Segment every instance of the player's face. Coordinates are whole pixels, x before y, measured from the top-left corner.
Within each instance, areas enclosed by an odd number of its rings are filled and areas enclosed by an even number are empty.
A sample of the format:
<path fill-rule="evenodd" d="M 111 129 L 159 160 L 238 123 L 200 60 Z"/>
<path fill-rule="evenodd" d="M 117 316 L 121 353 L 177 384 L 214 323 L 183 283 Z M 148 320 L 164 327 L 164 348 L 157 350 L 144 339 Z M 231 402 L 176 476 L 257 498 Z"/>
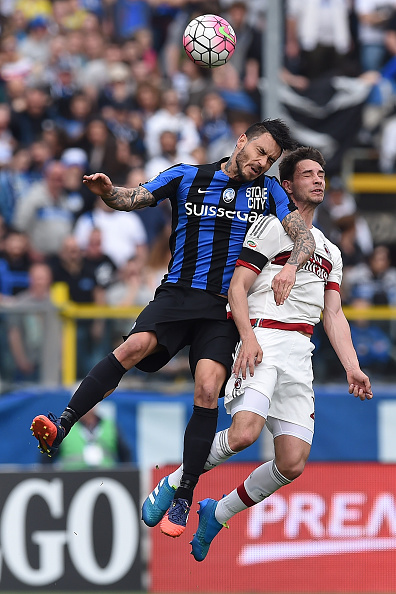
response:
<path fill-rule="evenodd" d="M 320 204 L 323 200 L 325 187 L 325 173 L 321 165 L 315 161 L 307 159 L 297 163 L 292 182 L 286 182 L 290 185 L 285 187 L 286 191 L 291 194 L 296 203 L 300 203 L 316 205 Z"/>
<path fill-rule="evenodd" d="M 244 133 L 239 138 L 236 146 L 235 155 L 235 161 L 236 177 L 245 181 L 250 181 L 255 179 L 264 173 L 268 171 L 271 167 L 281 155 L 281 149 L 274 139 L 269 133 L 266 133 L 249 141 Z"/>

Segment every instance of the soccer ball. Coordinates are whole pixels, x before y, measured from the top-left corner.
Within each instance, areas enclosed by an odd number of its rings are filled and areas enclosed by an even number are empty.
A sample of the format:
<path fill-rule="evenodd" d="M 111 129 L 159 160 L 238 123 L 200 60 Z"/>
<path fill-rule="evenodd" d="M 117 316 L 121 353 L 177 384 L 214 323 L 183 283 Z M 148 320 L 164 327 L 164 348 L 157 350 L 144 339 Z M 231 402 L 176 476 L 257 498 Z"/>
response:
<path fill-rule="evenodd" d="M 188 24 L 184 32 L 183 39 L 183 45 L 188 57 L 195 63 L 206 68 L 214 68 L 225 64 L 231 57 L 234 52 L 236 44 L 236 36 L 234 31 L 230 24 L 223 18 L 219 16 L 210 14 L 206 14 L 195 18 Z"/>

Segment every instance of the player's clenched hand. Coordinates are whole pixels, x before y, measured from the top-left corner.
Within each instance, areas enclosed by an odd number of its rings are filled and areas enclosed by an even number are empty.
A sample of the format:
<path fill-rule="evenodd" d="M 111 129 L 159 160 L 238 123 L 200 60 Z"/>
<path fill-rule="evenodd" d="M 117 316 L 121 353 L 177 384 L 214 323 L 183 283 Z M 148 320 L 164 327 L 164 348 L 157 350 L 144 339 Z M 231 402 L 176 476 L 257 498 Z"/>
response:
<path fill-rule="evenodd" d="M 358 396 L 361 400 L 369 399 L 373 398 L 373 394 L 369 377 L 359 369 L 355 369 L 347 372 L 347 379 L 349 386 L 349 393 L 354 395 L 357 399 Z"/>
<path fill-rule="evenodd" d="M 240 348 L 234 363 L 233 370 L 236 378 L 241 374 L 243 379 L 246 379 L 248 371 L 251 377 L 254 375 L 254 367 L 262 362 L 263 354 L 262 349 L 257 341 L 254 332 L 250 337 L 242 341 Z"/>
<path fill-rule="evenodd" d="M 88 187 L 90 191 L 99 196 L 106 195 L 112 191 L 113 185 L 110 179 L 106 174 L 102 173 L 97 173 L 90 175 L 83 175 L 83 183 Z"/>
<path fill-rule="evenodd" d="M 277 305 L 283 305 L 286 299 L 289 295 L 292 288 L 295 282 L 296 277 L 297 267 L 293 265 L 286 263 L 283 267 L 281 271 L 273 278 L 272 285 L 272 289 L 274 293 L 274 298 Z"/>

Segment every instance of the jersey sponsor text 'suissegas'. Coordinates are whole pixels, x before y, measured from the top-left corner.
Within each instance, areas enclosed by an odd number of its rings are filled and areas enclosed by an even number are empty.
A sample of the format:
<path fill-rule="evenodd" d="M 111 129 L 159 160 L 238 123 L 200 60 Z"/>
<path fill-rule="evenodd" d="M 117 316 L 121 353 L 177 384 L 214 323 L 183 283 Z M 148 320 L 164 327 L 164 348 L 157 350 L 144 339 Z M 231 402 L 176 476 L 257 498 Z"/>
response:
<path fill-rule="evenodd" d="M 142 185 L 154 196 L 157 204 L 166 198 L 170 199 L 172 210 L 172 229 L 170 239 L 171 258 L 167 274 L 162 282 L 178 283 L 191 287 L 206 290 L 226 296 L 236 261 L 241 251 L 246 232 L 261 214 L 273 214 L 281 221 L 288 214 L 296 209 L 295 205 L 288 197 L 276 178 L 263 175 L 250 182 L 237 182 L 221 171 L 221 163 L 228 159 L 216 163 L 201 165 L 178 164 L 162 172 L 157 176 Z"/>

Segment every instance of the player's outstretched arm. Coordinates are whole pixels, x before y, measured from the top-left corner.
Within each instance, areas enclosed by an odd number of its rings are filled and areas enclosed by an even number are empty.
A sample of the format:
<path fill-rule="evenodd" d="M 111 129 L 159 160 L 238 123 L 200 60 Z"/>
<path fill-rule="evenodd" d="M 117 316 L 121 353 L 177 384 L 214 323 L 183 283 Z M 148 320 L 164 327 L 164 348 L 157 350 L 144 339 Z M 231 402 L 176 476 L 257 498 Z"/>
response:
<path fill-rule="evenodd" d="M 142 185 L 135 188 L 114 187 L 110 179 L 105 173 L 95 173 L 95 174 L 83 176 L 83 183 L 95 194 L 101 197 L 104 202 L 113 209 L 123 211 L 130 211 L 143 208 L 150 205 L 155 204 L 154 196 L 146 189 Z"/>
<path fill-rule="evenodd" d="M 234 363 L 233 372 L 237 378 L 240 373 L 245 380 L 248 372 L 253 376 L 255 365 L 261 363 L 263 354 L 251 325 L 249 315 L 247 295 L 249 289 L 257 277 L 256 273 L 246 267 L 238 266 L 235 270 L 229 287 L 228 296 L 229 302 L 234 320 L 240 335 L 241 345 Z"/>
<path fill-rule="evenodd" d="M 315 248 L 315 242 L 313 236 L 298 211 L 293 211 L 283 219 L 282 224 L 286 232 L 295 244 L 287 263 L 282 269 L 274 278 L 272 284 L 276 305 L 282 305 L 288 296 L 295 282 L 296 273 L 309 259 L 313 253 Z"/>
<path fill-rule="evenodd" d="M 341 305 L 341 298 L 339 292 L 332 290 L 327 290 L 325 293 L 325 304 L 323 312 L 323 325 L 330 342 L 336 353 L 346 372 L 349 388 L 349 392 L 362 400 L 369 399 L 373 397 L 370 380 L 368 376 L 360 369 L 358 358 L 352 342 L 349 324 L 343 312 Z"/>

